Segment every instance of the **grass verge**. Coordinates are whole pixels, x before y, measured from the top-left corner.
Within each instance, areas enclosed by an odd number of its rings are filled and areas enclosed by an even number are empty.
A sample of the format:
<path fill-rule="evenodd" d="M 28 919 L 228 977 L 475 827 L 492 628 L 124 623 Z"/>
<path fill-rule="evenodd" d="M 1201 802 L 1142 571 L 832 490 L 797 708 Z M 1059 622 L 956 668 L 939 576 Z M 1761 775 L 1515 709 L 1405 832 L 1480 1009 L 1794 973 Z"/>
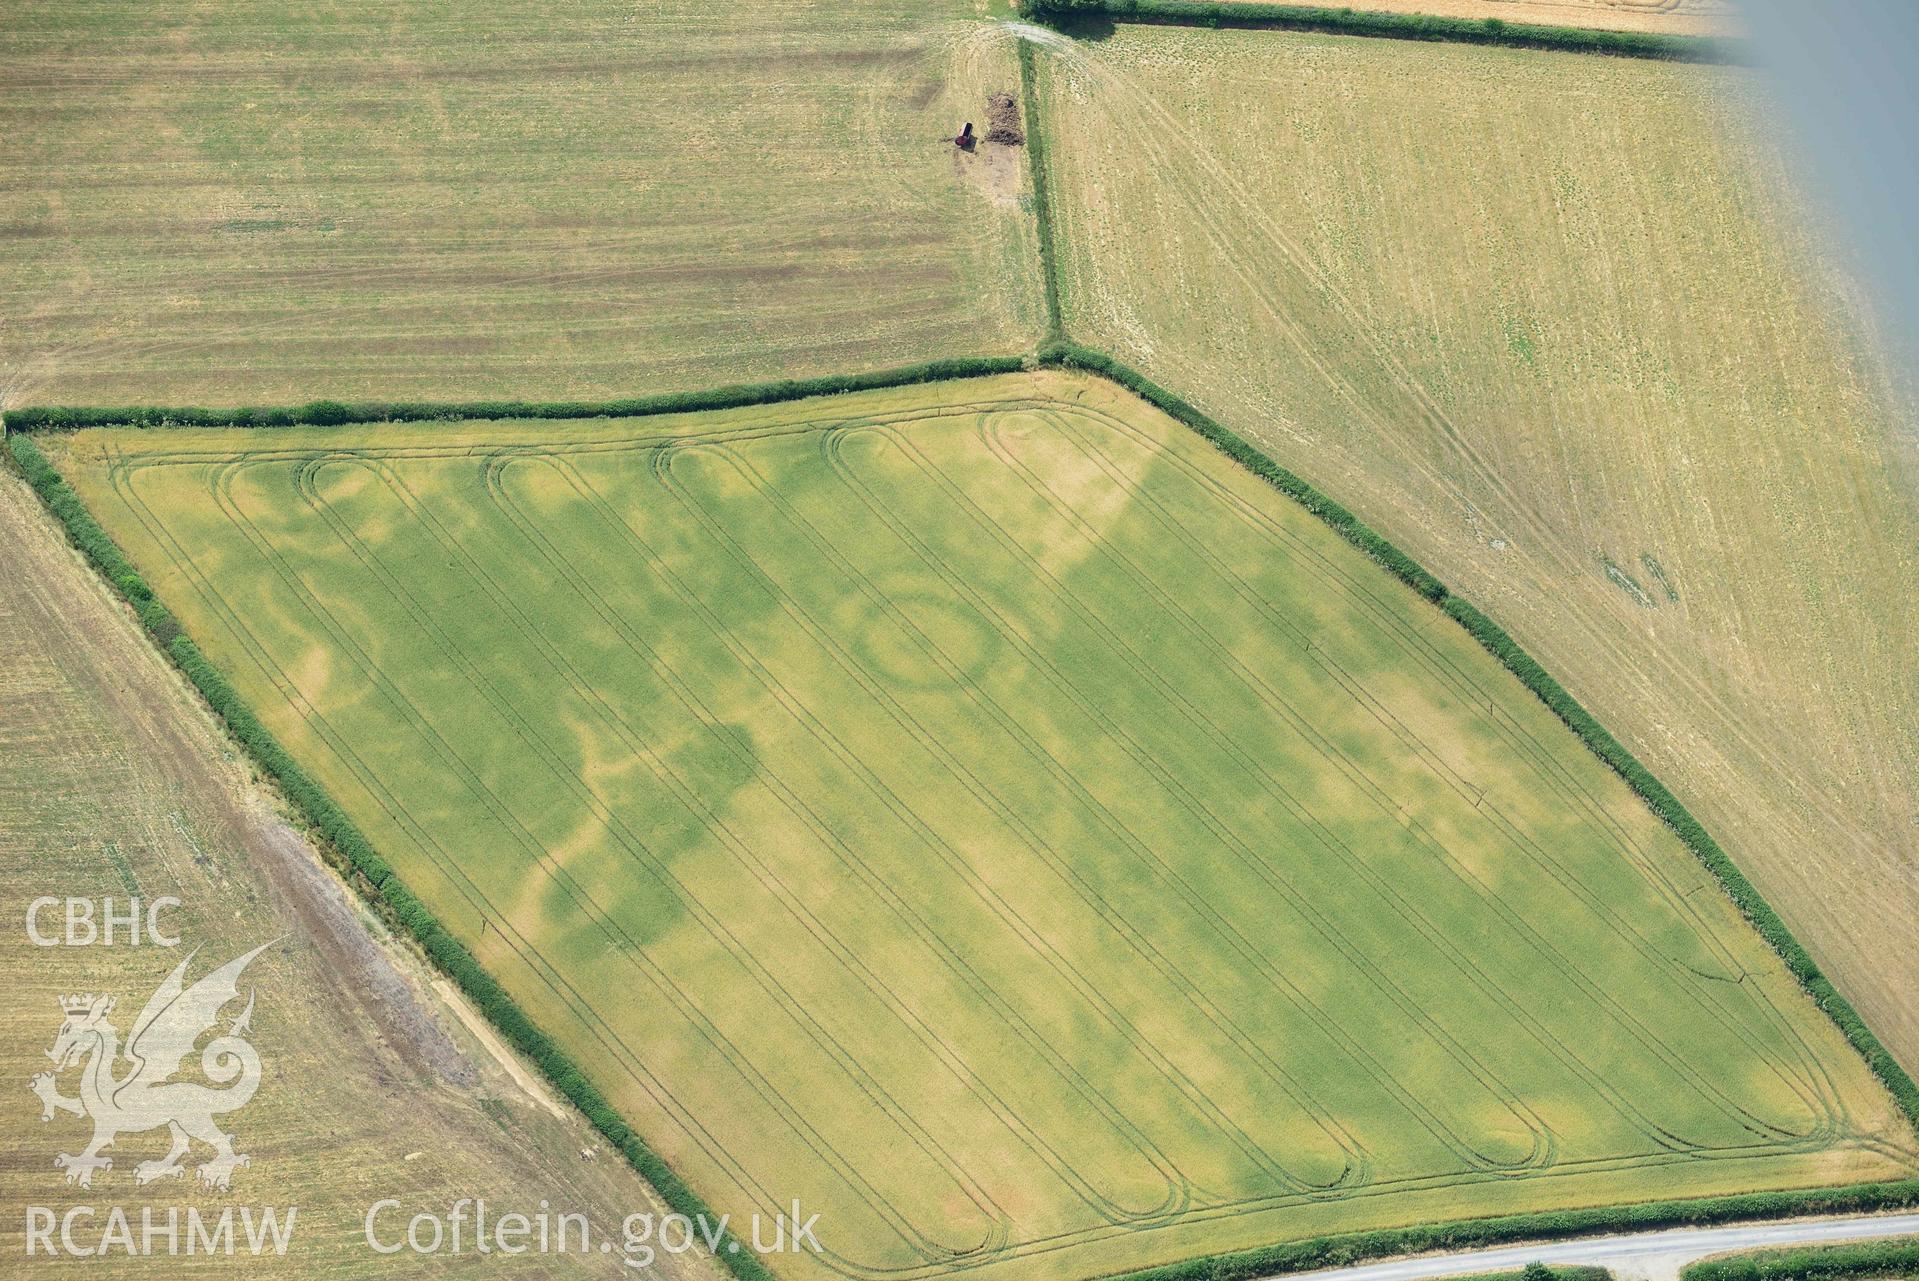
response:
<path fill-rule="evenodd" d="M 1863 1243 L 1766 1251 L 1699 1261 L 1685 1268 L 1681 1281 L 1838 1281 L 1843 1278 L 1911 1277 L 1919 1274 L 1919 1237 Z"/>

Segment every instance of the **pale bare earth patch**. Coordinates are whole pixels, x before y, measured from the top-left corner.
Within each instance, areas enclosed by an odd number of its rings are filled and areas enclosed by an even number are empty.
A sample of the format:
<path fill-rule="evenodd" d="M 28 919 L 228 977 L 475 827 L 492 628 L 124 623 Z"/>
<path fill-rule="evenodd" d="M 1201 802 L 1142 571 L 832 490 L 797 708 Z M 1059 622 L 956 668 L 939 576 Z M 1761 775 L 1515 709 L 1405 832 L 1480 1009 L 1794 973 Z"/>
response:
<path fill-rule="evenodd" d="M 1014 146 L 981 142 L 970 152 L 954 147 L 954 167 L 961 179 L 995 205 L 1016 207 L 1026 194 L 1027 182 L 1023 149 Z"/>
<path fill-rule="evenodd" d="M 512 1050 L 501 1042 L 498 1036 L 449 981 L 443 978 L 433 980 L 432 986 L 451 1012 L 455 1015 L 499 1066 L 506 1071 L 529 1098 L 543 1107 L 557 1119 L 565 1120 L 568 1116 L 548 1088 L 531 1073 Z"/>

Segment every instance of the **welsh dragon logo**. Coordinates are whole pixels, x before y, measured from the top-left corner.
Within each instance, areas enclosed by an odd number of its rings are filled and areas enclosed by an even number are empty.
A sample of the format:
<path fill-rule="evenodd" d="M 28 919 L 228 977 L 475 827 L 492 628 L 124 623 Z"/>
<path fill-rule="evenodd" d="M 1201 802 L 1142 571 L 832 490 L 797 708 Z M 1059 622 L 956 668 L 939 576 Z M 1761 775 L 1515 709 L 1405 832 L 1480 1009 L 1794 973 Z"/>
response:
<path fill-rule="evenodd" d="M 91 995 L 62 997 L 63 1022 L 48 1054 L 55 1070 L 34 1076 L 30 1087 L 43 1103 L 42 1122 L 52 1120 L 57 1110 L 93 1120 L 93 1139 L 80 1154 L 57 1154 L 54 1164 L 66 1170 L 67 1182 L 90 1188 L 94 1171 L 112 1169 L 112 1158 L 101 1154 L 121 1135 L 167 1127 L 173 1145 L 163 1158 L 138 1163 L 134 1179 L 139 1185 L 184 1174 L 181 1163 L 196 1139 L 214 1149 L 212 1157 L 196 1168 L 199 1182 L 222 1191 L 229 1189 L 234 1169 L 249 1163 L 213 1119 L 247 1105 L 257 1090 L 263 1069 L 257 1052 L 245 1038 L 254 1007 L 251 989 L 244 1009 L 200 1051 L 200 1068 L 212 1086 L 192 1080 L 172 1080 L 202 1034 L 216 1027 L 221 1009 L 239 996 L 239 975 L 270 943 L 244 954 L 186 987 L 185 974 L 194 954 L 181 961 L 155 991 L 134 1022 L 123 1050 L 117 1028 L 109 1020 L 115 999 Z M 80 1069 L 77 1099 L 60 1094 L 57 1076 L 76 1066 Z"/>

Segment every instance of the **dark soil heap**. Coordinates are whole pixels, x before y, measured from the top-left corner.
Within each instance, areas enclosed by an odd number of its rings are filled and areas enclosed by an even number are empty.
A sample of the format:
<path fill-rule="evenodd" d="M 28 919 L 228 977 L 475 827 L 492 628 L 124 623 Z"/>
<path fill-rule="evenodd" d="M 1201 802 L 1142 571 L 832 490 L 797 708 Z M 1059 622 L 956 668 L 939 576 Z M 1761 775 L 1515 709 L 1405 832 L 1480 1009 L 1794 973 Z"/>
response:
<path fill-rule="evenodd" d="M 1025 139 L 1021 124 L 1019 104 L 1011 93 L 997 92 L 990 95 L 988 101 L 988 129 L 984 136 L 987 142 L 1011 145 L 1022 145 Z"/>

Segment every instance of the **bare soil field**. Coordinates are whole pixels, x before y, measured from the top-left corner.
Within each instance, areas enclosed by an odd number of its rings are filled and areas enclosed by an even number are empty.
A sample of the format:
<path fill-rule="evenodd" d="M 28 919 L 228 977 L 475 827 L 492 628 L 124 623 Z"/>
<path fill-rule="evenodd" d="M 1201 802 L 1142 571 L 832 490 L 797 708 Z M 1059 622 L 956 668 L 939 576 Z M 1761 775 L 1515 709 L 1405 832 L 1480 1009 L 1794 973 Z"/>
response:
<path fill-rule="evenodd" d="M 984 38 L 969 4 L 597 0 L 564 8 L 521 0 L 456 11 L 434 0 L 307 5 L 270 0 L 196 7 L 19 0 L 0 24 L 0 133 L 0 402 L 256 405 L 333 398 L 603 397 L 907 363 L 937 355 L 1018 350 L 1034 341 L 1039 308 L 1021 166 L 999 165 L 970 183 L 948 157 L 961 121 L 986 118 L 988 95 L 1018 87 L 1010 41 Z"/>
<path fill-rule="evenodd" d="M 402 1198 L 407 1211 L 381 1218 L 387 1240 L 419 1209 L 442 1213 L 459 1197 L 485 1197 L 496 1212 L 535 1212 L 543 1198 L 615 1231 L 624 1215 L 652 1207 L 652 1192 L 618 1155 L 580 1156 L 600 1141 L 575 1113 L 556 1116 L 466 1032 L 409 955 L 397 949 L 244 773 L 203 708 L 13 475 L 0 472 L 0 543 L 8 550 L 0 587 L 0 625 L 9 651 L 0 671 L 0 951 L 7 1000 L 0 1014 L 0 1250 L 8 1276 L 68 1275 L 75 1265 L 25 1257 L 25 1207 L 133 1206 L 151 1205 L 156 1215 L 235 1204 L 298 1208 L 286 1259 L 195 1257 L 90 1260 L 89 1274 L 195 1276 L 444 1275 L 448 1258 L 375 1255 L 361 1240 L 362 1215 L 380 1197 Z M 230 1192 L 198 1186 L 193 1168 L 212 1154 L 197 1142 L 180 1177 L 136 1186 L 136 1166 L 166 1154 L 165 1130 L 123 1134 L 88 1187 L 69 1186 L 54 1156 L 82 1150 L 92 1130 L 86 1120 L 59 1111 L 47 1122 L 28 1081 L 46 1070 L 66 996 L 88 993 L 118 998 L 111 1018 L 123 1034 L 171 969 L 197 947 L 187 981 L 277 938 L 243 976 L 255 999 L 249 1036 L 264 1065 L 258 1094 L 220 1121 L 250 1163 L 233 1172 Z M 28 904 L 42 895 L 183 900 L 160 919 L 182 939 L 179 948 L 118 945 L 35 947 L 25 931 Z M 516 1276 L 631 1276 L 598 1252 L 570 1258 L 492 1258 L 490 1268 Z M 711 1263 L 688 1257 L 659 1264 L 682 1281 L 718 1275 Z M 62 934 L 58 908 L 38 917 L 42 934 Z M 80 1245 L 97 1244 L 103 1222 L 81 1223 Z M 77 1074 L 69 1069 L 58 1083 L 71 1096 Z"/>
<path fill-rule="evenodd" d="M 1754 129 L 1754 85 L 1740 69 L 1315 35 L 1123 26 L 1097 45 L 1053 40 L 1041 56 L 1068 326 L 1260 442 L 1495 616 L 1694 810 L 1905 1062 L 1919 1065 L 1919 957 L 1909 945 L 1919 881 L 1919 469 L 1907 411 L 1889 389 L 1870 322 L 1796 202 L 1777 147 Z"/>

